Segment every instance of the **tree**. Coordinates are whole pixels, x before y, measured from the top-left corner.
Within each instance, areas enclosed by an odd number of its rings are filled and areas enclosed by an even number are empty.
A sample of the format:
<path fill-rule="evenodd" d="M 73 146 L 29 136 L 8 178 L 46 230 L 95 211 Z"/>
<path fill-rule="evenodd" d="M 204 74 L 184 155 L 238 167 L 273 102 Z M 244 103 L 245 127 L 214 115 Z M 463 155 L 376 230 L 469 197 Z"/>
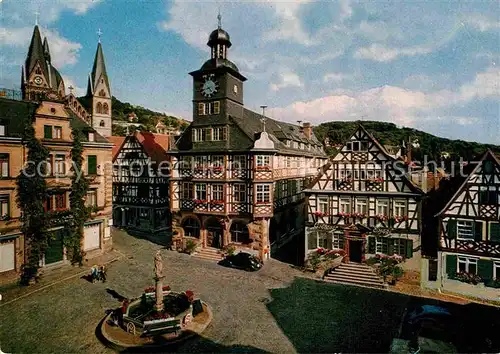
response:
<path fill-rule="evenodd" d="M 44 176 L 46 173 L 46 162 L 49 155 L 48 149 L 35 137 L 35 132 L 31 118 L 26 119 L 22 137 L 23 144 L 28 148 L 27 162 L 16 179 L 17 189 L 16 203 L 21 211 L 21 231 L 25 238 L 27 246 L 26 250 L 27 254 L 26 261 L 22 268 L 21 279 L 21 283 L 26 285 L 37 276 L 40 261 L 47 249 L 50 237 L 48 230 L 48 218 L 44 208 L 44 203 L 47 197 L 47 185 Z"/>
<path fill-rule="evenodd" d="M 125 136 L 127 135 L 127 131 L 126 127 L 120 126 L 122 125 L 113 124 L 112 127 L 112 134 L 115 136 Z"/>
<path fill-rule="evenodd" d="M 84 223 L 90 216 L 90 208 L 85 205 L 85 199 L 89 186 L 89 182 L 83 173 L 82 164 L 83 166 L 83 148 L 81 140 L 81 131 L 74 129 L 72 130 L 73 140 L 73 146 L 71 152 L 72 167 L 71 168 L 72 173 L 71 180 L 72 181 L 70 197 L 70 208 L 72 219 L 68 232 L 64 240 L 64 244 L 68 252 L 71 256 L 71 260 L 72 264 L 82 265 L 83 253 L 81 249 L 81 245 L 84 235 Z"/>

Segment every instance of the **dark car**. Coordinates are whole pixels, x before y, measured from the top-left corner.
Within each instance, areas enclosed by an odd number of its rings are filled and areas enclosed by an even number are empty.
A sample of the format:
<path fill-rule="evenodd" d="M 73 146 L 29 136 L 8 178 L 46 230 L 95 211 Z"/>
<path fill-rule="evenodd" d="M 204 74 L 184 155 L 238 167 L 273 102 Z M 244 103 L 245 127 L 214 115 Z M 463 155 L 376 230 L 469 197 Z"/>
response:
<path fill-rule="evenodd" d="M 255 271 L 259 270 L 262 266 L 262 262 L 256 257 L 248 253 L 240 252 L 234 255 L 227 256 L 217 264 L 224 266 L 238 269 L 242 269 L 248 271 Z"/>

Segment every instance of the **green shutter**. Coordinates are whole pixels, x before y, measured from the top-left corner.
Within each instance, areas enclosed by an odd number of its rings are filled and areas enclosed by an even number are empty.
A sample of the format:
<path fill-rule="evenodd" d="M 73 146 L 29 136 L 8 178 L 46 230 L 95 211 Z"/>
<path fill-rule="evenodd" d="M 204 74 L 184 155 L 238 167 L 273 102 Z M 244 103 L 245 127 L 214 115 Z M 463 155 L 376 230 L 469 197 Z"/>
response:
<path fill-rule="evenodd" d="M 406 258 L 412 258 L 413 254 L 413 241 L 409 239 L 407 239 L 406 242 Z"/>
<path fill-rule="evenodd" d="M 97 174 L 97 156 L 93 155 L 89 155 L 87 158 L 88 162 L 88 175 Z"/>
<path fill-rule="evenodd" d="M 490 223 L 489 230 L 489 240 L 495 242 L 500 242 L 500 223 Z"/>
<path fill-rule="evenodd" d="M 448 275 L 455 275 L 457 272 L 457 256 L 453 255 L 447 255 L 446 258 L 446 271 Z"/>
<path fill-rule="evenodd" d="M 454 219 L 449 219 L 447 225 L 447 237 L 451 239 L 455 239 L 457 235 L 457 221 Z"/>
<path fill-rule="evenodd" d="M 44 138 L 51 139 L 52 139 L 52 126 L 44 125 Z"/>
<path fill-rule="evenodd" d="M 371 254 L 375 254 L 376 250 L 375 249 L 375 237 L 373 236 L 369 236 L 368 239 L 368 253 Z"/>
<path fill-rule="evenodd" d="M 493 277 L 493 262 L 490 260 L 483 259 L 479 259 L 478 262 L 478 267 L 477 274 L 484 280 L 491 280 Z"/>
<path fill-rule="evenodd" d="M 474 238 L 476 241 L 480 241 L 482 240 L 483 224 L 481 221 L 476 221 L 474 225 Z"/>

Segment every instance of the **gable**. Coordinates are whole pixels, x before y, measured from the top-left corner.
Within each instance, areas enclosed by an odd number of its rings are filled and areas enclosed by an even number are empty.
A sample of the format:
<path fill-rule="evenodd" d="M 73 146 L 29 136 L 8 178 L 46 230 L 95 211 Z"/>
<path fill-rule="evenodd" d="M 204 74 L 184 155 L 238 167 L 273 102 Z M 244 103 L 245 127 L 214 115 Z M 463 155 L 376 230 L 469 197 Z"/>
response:
<path fill-rule="evenodd" d="M 106 98 L 110 98 L 110 94 L 108 84 L 107 86 L 107 81 L 104 75 L 100 75 L 100 77 L 99 78 L 95 84 L 94 91 L 94 95 L 100 97 Z M 104 91 L 104 93 L 106 95 L 102 96 L 100 95 L 101 91 Z"/>
<path fill-rule="evenodd" d="M 132 164 L 144 165 L 149 162 L 149 157 L 142 145 L 134 135 L 131 135 L 126 138 L 121 147 L 116 157 L 116 161 L 119 162 L 119 165 L 128 165 Z"/>

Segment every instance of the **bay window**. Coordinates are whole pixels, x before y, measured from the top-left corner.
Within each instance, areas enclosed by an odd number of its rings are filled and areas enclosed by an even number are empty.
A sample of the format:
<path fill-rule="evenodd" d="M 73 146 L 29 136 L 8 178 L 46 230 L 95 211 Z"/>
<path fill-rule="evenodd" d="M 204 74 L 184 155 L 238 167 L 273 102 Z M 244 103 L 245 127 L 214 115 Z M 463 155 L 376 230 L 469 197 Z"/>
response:
<path fill-rule="evenodd" d="M 224 185 L 222 184 L 216 184 L 212 185 L 212 201 L 223 201 L 224 199 L 224 194 L 223 189 L 224 191 Z"/>
<path fill-rule="evenodd" d="M 207 199 L 206 188 L 206 184 L 196 184 L 195 187 L 195 199 L 200 200 L 205 200 Z"/>
<path fill-rule="evenodd" d="M 234 201 L 239 203 L 246 202 L 246 185 L 244 184 L 235 184 L 234 187 Z"/>
<path fill-rule="evenodd" d="M 268 184 L 257 184 L 256 189 L 257 191 L 256 196 L 256 200 L 258 204 L 261 204 L 270 203 L 270 185 Z"/>
<path fill-rule="evenodd" d="M 270 165 L 270 156 L 257 155 L 256 158 L 256 166 L 259 167 L 269 167 Z"/>

